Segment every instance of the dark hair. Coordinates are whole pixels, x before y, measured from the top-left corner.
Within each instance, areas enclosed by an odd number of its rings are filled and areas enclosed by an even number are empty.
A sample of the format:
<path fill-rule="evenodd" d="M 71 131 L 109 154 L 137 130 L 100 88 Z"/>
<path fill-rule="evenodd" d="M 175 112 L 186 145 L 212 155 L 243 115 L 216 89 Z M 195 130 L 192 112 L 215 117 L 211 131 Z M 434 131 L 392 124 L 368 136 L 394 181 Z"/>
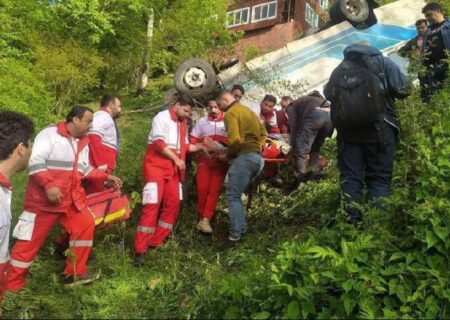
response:
<path fill-rule="evenodd" d="M 28 143 L 34 131 L 34 124 L 32 120 L 26 116 L 22 114 L 14 112 L 8 111 L 2 111 L 0 114 L 0 161 L 6 160 L 12 153 L 21 142 L 27 147 L 30 145 Z"/>
<path fill-rule="evenodd" d="M 271 95 L 267 95 L 269 94 L 265 95 L 262 101 L 266 101 L 271 102 L 275 104 L 276 104 L 277 100 L 275 96 Z"/>
<path fill-rule="evenodd" d="M 76 105 L 72 107 L 72 108 L 69 112 L 66 117 L 66 122 L 68 123 L 73 122 L 73 120 L 75 117 L 81 119 L 82 119 L 85 113 L 85 112 L 89 112 L 93 113 L 92 109 L 89 108 L 85 106 L 80 105 Z"/>
<path fill-rule="evenodd" d="M 427 20 L 425 19 L 420 19 L 415 22 L 415 26 L 419 26 L 423 24 L 427 24 Z"/>
<path fill-rule="evenodd" d="M 179 103 L 181 105 L 190 105 L 192 107 L 196 106 L 195 105 L 195 103 L 193 99 L 189 96 L 185 94 L 179 94 L 181 95 L 177 96 L 176 103 Z"/>
<path fill-rule="evenodd" d="M 241 91 L 244 96 L 245 92 L 245 91 L 243 86 L 238 84 L 235 84 L 231 89 L 231 91 L 237 90 Z"/>
<path fill-rule="evenodd" d="M 424 15 L 426 11 L 434 11 L 438 12 L 443 13 L 443 9 L 441 5 L 435 2 L 432 2 L 425 5 L 422 10 L 422 12 Z"/>
<path fill-rule="evenodd" d="M 316 90 L 313 91 L 307 94 L 307 96 L 310 96 L 319 98 L 325 100 L 324 96 L 318 91 Z"/>
<path fill-rule="evenodd" d="M 119 98 L 115 95 L 111 94 L 107 94 L 103 96 L 100 102 L 100 107 L 106 107 L 110 105 L 116 101 L 114 100 Z"/>
<path fill-rule="evenodd" d="M 284 96 L 280 99 L 283 101 L 290 100 L 294 100 L 289 96 Z"/>

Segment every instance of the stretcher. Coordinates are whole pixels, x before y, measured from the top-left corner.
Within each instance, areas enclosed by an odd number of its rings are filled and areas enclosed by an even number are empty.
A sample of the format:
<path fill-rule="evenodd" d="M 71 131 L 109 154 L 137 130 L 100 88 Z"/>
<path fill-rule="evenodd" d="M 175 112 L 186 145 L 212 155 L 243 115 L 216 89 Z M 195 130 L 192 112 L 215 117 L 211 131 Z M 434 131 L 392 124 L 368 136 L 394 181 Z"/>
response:
<path fill-rule="evenodd" d="M 290 145 L 284 140 L 277 140 L 269 138 L 263 146 L 262 154 L 265 166 L 265 172 L 254 178 L 247 190 L 248 199 L 247 204 L 247 209 L 250 209 L 252 204 L 253 198 L 258 189 L 258 187 L 265 178 L 272 177 L 278 173 L 283 165 L 287 164 L 291 165 L 293 171 L 294 169 L 292 149 Z M 328 165 L 328 161 L 323 157 L 319 157 L 319 169 L 322 170 Z"/>
<path fill-rule="evenodd" d="M 132 211 L 129 197 L 112 189 L 109 189 L 104 191 L 88 195 L 87 198 L 88 210 L 93 216 L 95 220 L 95 224 L 97 228 L 105 227 L 115 222 L 122 221 L 128 219 Z"/>

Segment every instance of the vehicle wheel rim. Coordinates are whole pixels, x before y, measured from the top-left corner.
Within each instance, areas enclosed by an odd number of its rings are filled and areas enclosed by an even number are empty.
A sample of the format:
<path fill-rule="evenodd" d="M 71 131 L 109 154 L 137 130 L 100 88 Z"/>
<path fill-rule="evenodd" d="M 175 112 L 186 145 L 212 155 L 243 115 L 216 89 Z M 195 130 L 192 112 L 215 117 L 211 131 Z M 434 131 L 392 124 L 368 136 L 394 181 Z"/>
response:
<path fill-rule="evenodd" d="M 205 85 L 206 81 L 206 76 L 205 72 L 201 69 L 197 67 L 192 67 L 187 70 L 187 71 L 184 77 L 184 81 L 187 86 L 194 89 L 200 88 Z"/>
<path fill-rule="evenodd" d="M 361 13 L 361 5 L 359 1 L 351 0 L 347 0 L 346 3 L 346 8 L 352 15 L 357 16 Z"/>

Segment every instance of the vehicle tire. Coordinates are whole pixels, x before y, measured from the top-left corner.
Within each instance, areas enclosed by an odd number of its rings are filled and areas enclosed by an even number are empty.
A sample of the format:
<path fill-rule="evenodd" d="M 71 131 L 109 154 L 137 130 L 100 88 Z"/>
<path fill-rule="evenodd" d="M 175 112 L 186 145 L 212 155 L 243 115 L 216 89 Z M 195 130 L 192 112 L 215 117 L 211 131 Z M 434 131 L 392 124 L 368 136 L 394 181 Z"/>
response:
<path fill-rule="evenodd" d="M 377 23 L 377 20 L 375 15 L 373 9 L 379 5 L 373 0 L 338 0 L 333 5 L 330 10 L 330 18 L 333 25 L 340 23 L 344 21 L 348 21 L 354 27 L 358 29 L 364 29 L 369 27 Z"/>
<path fill-rule="evenodd" d="M 216 73 L 211 65 L 205 60 L 197 58 L 191 58 L 182 62 L 175 72 L 174 83 L 176 90 L 181 94 L 186 94 L 192 97 L 199 97 L 209 92 L 216 90 L 218 83 Z"/>
<path fill-rule="evenodd" d="M 369 6 L 366 0 L 339 0 L 339 6 L 342 13 L 346 18 L 347 21 L 355 23 L 361 23 L 367 20 L 369 16 L 370 11 Z"/>

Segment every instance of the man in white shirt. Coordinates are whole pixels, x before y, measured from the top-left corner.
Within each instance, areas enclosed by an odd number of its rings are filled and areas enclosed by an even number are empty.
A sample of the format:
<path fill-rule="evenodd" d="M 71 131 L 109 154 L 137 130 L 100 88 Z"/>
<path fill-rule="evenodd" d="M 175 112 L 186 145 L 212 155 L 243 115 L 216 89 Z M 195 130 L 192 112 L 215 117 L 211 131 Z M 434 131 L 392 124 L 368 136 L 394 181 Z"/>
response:
<path fill-rule="evenodd" d="M 31 153 L 30 142 L 30 138 L 34 131 L 34 124 L 29 118 L 19 113 L 5 111 L 0 113 L 0 301 L 5 287 L 5 274 L 9 261 L 9 240 L 11 221 L 11 205 L 12 187 L 10 180 L 13 175 L 26 167 Z"/>

